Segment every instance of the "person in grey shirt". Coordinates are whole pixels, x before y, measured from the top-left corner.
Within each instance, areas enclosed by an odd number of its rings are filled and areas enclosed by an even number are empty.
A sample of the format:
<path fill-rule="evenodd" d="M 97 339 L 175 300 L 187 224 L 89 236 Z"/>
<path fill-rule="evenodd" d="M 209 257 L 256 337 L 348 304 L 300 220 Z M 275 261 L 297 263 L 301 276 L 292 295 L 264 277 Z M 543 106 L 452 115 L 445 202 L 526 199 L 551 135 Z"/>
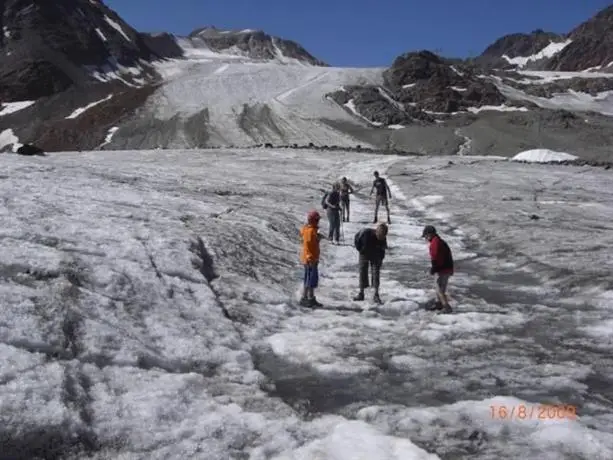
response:
<path fill-rule="evenodd" d="M 335 183 L 331 192 L 327 196 L 325 203 L 327 216 L 329 223 L 329 228 L 328 239 L 338 244 L 340 243 L 340 233 L 341 217 L 340 210 L 341 212 L 340 203 L 341 199 L 340 188 L 341 188 L 339 183 Z"/>

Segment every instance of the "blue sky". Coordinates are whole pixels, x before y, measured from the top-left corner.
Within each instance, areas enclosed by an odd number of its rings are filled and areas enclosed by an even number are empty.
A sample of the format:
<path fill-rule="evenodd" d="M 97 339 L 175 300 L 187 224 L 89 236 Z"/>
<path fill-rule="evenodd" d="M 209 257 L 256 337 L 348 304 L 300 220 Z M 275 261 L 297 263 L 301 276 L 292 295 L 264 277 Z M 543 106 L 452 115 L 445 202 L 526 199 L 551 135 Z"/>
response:
<path fill-rule="evenodd" d="M 186 35 L 197 27 L 213 25 L 219 28 L 242 29 L 246 28 L 261 29 L 268 33 L 297 41 L 315 56 L 332 65 L 341 66 L 387 66 L 399 55 L 409 50 L 430 49 L 446 56 L 461 57 L 479 54 L 490 44 L 502 35 L 518 32 L 529 32 L 538 28 L 555 32 L 567 32 L 609 4 L 611 0 L 323 0 L 296 1 L 282 0 L 105 0 L 106 4 L 119 13 L 127 22 L 140 31 L 165 31 L 180 35 Z"/>

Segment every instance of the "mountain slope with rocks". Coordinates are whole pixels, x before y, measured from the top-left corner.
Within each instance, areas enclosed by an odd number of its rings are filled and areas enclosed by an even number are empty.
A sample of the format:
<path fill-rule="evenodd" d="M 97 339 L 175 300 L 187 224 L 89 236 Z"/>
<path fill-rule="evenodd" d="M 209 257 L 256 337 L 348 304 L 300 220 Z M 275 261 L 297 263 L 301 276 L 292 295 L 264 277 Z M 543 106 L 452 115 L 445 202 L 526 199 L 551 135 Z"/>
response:
<path fill-rule="evenodd" d="M 506 35 L 497 40 L 491 45 L 487 47 L 477 59 L 480 64 L 505 68 L 523 67 L 536 68 L 542 67 L 549 57 L 555 54 L 558 50 L 566 45 L 566 40 L 564 36 L 559 34 L 544 31 L 539 29 L 528 34 L 524 33 L 517 33 Z"/>
<path fill-rule="evenodd" d="M 613 71 L 613 4 L 600 12 L 571 31 L 568 37 L 571 43 L 557 54 L 553 56 L 547 66 L 549 70 L 573 71 L 591 69 Z"/>
<path fill-rule="evenodd" d="M 126 85 L 135 87 L 154 82 L 157 76 L 148 63 L 164 56 L 148 46 L 149 38 L 139 33 L 126 23 L 112 10 L 97 0 L 64 0 L 49 2 L 26 0 L 7 0 L 0 3 L 0 98 L 4 102 L 38 99 L 58 93 L 72 86 L 84 86 L 103 82 L 118 81 Z"/>
<path fill-rule="evenodd" d="M 547 70 L 548 66 L 572 66 L 564 58 L 583 36 L 606 37 L 608 8 L 566 36 L 537 30 L 529 34 L 512 34 L 495 41 L 477 59 L 456 59 L 439 56 L 427 50 L 410 51 L 397 57 L 388 68 L 332 68 L 297 43 L 256 30 L 226 30 L 203 27 L 184 37 L 163 33 L 138 33 L 99 1 L 63 0 L 41 6 L 34 0 L 13 0 L 2 3 L 3 34 L 0 77 L 0 151 L 17 151 L 23 143 L 39 145 L 46 151 L 71 150 L 233 147 L 264 145 L 333 148 L 362 148 L 430 154 L 501 154 L 507 156 L 529 148 L 549 147 L 558 151 L 562 142 L 576 155 L 591 158 L 612 157 L 604 146 L 613 143 L 613 74 L 585 68 L 577 71 Z M 609 52 L 600 50 L 604 60 Z"/>
<path fill-rule="evenodd" d="M 605 8 L 566 34 L 560 34 L 536 30 L 528 34 L 524 33 L 514 33 L 502 37 L 486 48 L 476 60 L 482 65 L 497 66 L 498 68 L 561 71 L 583 71 L 590 70 L 609 71 L 613 70 L 613 5 Z"/>

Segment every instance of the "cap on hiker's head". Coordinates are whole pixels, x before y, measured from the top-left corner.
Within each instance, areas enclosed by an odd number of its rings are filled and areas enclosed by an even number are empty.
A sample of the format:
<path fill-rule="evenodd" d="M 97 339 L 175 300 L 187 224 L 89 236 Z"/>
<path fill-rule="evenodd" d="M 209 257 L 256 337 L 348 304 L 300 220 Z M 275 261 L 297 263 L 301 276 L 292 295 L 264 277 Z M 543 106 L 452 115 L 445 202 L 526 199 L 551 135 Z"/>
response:
<path fill-rule="evenodd" d="M 346 182 L 348 180 L 346 179 L 348 178 L 344 177 L 342 178 L 342 182 Z"/>
<path fill-rule="evenodd" d="M 423 230 L 422 234 L 422 238 L 431 235 L 436 235 L 436 230 L 434 226 L 430 225 L 426 225 Z"/>
<path fill-rule="evenodd" d="M 310 223 L 314 223 L 319 221 L 321 216 L 317 210 L 312 210 L 308 213 L 307 217 L 307 221 Z"/>
<path fill-rule="evenodd" d="M 377 176 L 379 175 L 379 172 L 378 171 L 374 171 L 374 175 Z"/>

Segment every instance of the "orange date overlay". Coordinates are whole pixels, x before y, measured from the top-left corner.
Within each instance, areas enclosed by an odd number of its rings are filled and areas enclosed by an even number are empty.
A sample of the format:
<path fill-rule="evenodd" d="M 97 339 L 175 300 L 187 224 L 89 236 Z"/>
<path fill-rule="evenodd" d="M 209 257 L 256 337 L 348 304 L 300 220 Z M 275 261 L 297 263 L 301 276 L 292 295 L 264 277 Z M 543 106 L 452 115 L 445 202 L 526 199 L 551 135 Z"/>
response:
<path fill-rule="evenodd" d="M 490 415 L 493 419 L 504 420 L 577 420 L 577 414 L 576 406 L 566 405 L 528 404 L 519 404 L 515 405 L 490 405 Z"/>

